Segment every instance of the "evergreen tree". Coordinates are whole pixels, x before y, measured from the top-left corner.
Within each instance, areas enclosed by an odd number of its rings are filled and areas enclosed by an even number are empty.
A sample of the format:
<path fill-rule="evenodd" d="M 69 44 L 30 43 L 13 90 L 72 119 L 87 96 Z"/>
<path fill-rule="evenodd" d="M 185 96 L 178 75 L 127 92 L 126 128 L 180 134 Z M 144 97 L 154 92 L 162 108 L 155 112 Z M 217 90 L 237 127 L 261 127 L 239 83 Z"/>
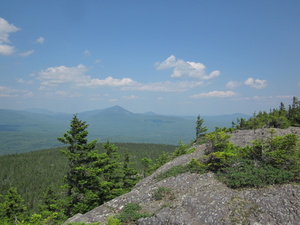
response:
<path fill-rule="evenodd" d="M 94 150 L 97 140 L 88 143 L 87 138 L 88 133 L 87 129 L 88 125 L 84 122 L 78 119 L 76 114 L 70 124 L 71 129 L 65 133 L 63 137 L 57 139 L 65 144 L 69 144 L 68 149 L 61 152 L 69 159 L 70 170 L 65 179 L 66 183 L 68 203 L 66 207 L 66 215 L 71 216 L 77 213 L 84 213 L 124 193 L 123 186 L 123 176 L 124 176 L 117 152 L 117 147 L 108 141 L 102 145 L 105 152 L 99 154 L 98 150 Z"/>
<path fill-rule="evenodd" d="M 106 152 L 103 154 L 106 155 L 106 159 L 103 163 L 102 167 L 103 169 L 102 174 L 103 172 L 104 179 L 107 183 L 109 187 L 109 191 L 107 195 L 104 198 L 105 202 L 112 199 L 124 193 L 125 193 L 122 187 L 123 187 L 123 173 L 121 165 L 119 161 L 120 156 L 116 153 L 118 148 L 113 144 L 108 141 L 102 145 Z"/>
<path fill-rule="evenodd" d="M 293 97 L 293 101 L 291 106 L 289 107 L 288 116 L 288 117 L 292 124 L 292 126 L 300 126 L 300 102 L 297 97 Z"/>
<path fill-rule="evenodd" d="M 287 111 L 285 105 L 281 101 L 279 108 L 280 109 L 270 109 L 270 113 L 264 112 L 266 111 L 257 113 L 259 114 L 254 114 L 253 117 L 252 117 L 247 120 L 243 118 L 239 119 L 238 118 L 237 124 L 232 124 L 238 129 L 245 129 L 268 128 L 279 128 L 284 129 L 289 127 L 290 126 L 300 126 L 300 101 L 296 98 L 298 97 L 293 97 L 293 101 L 292 105 L 289 105 L 289 109 Z"/>
<path fill-rule="evenodd" d="M 85 121 L 80 121 L 77 117 L 75 114 L 70 124 L 70 129 L 63 136 L 58 138 L 59 141 L 65 144 L 69 145 L 67 149 L 60 151 L 69 159 L 69 165 L 70 169 L 65 178 L 67 193 L 68 203 L 66 207 L 66 215 L 71 216 L 79 212 L 84 212 L 90 209 L 90 203 L 100 202 L 97 195 L 91 194 L 91 192 L 95 187 L 99 185 L 96 181 L 98 180 L 97 175 L 92 167 L 94 162 L 98 160 L 99 156 L 96 150 L 94 150 L 97 140 L 88 143 L 87 139 L 88 131 L 86 130 L 88 126 Z"/>
<path fill-rule="evenodd" d="M 123 180 L 123 189 L 126 191 L 130 191 L 133 186 L 138 182 L 139 178 L 137 170 L 131 167 L 130 156 L 130 155 L 127 149 L 124 155 L 123 170 L 124 175 Z"/>
<path fill-rule="evenodd" d="M 20 194 L 18 193 L 16 188 L 12 187 L 8 190 L 7 195 L 4 196 L 4 202 L 0 204 L 0 222 L 3 222 L 5 225 L 5 221 L 8 221 L 13 222 L 16 224 L 22 217 L 27 208 L 26 208 L 24 204 L 24 200 Z"/>
<path fill-rule="evenodd" d="M 62 221 L 66 219 L 63 214 L 64 204 L 64 200 L 59 195 L 55 193 L 53 187 L 49 186 L 43 194 L 41 198 L 41 203 L 39 206 L 40 215 L 39 221 L 43 221 L 45 224 L 48 223 L 58 224 L 59 221 Z M 38 214 L 34 215 L 37 217 Z"/>
<path fill-rule="evenodd" d="M 144 177 L 148 176 L 151 172 L 151 168 L 153 164 L 153 161 L 150 159 L 146 157 L 145 157 L 141 159 L 142 164 L 143 176 Z"/>
<path fill-rule="evenodd" d="M 202 136 L 204 136 L 204 133 L 208 130 L 206 126 L 203 126 L 203 122 L 204 122 L 203 118 L 200 117 L 200 115 L 198 115 L 196 123 L 196 140 Z"/>

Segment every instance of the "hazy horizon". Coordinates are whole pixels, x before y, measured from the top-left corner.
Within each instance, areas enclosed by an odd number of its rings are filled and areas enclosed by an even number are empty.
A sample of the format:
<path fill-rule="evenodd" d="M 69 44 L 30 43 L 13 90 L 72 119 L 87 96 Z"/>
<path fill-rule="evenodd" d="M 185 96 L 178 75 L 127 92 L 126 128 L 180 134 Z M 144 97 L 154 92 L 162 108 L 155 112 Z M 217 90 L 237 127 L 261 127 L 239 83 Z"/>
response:
<path fill-rule="evenodd" d="M 34 112 L 38 112 L 42 113 L 43 111 L 51 113 L 60 114 L 60 113 L 65 114 L 72 114 L 83 113 L 91 111 L 103 110 L 115 107 L 117 106 L 122 108 L 132 113 L 137 114 L 142 114 L 153 113 L 157 115 L 168 116 L 170 116 L 195 117 L 195 120 L 198 115 L 205 116 L 217 116 L 232 115 L 236 114 L 247 115 L 249 116 L 253 114 L 254 113 L 250 114 L 241 113 L 237 112 L 228 114 L 200 114 L 202 113 L 194 114 L 160 114 L 153 111 L 137 112 L 129 110 L 122 106 L 118 105 L 114 105 L 104 108 L 97 108 L 89 110 L 74 112 L 55 111 L 43 108 L 34 107 L 32 108 L 14 109 L 4 108 L 0 108 L 0 110 L 14 110 L 19 111 Z"/>

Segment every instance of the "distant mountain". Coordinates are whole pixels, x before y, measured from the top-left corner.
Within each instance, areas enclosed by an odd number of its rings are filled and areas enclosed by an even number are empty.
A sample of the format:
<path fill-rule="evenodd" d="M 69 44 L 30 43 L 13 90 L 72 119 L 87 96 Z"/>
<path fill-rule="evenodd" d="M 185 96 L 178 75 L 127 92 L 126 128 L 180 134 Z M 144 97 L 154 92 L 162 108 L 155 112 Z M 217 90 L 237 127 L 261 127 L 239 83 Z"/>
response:
<path fill-rule="evenodd" d="M 29 108 L 22 110 L 22 111 L 34 113 L 38 114 L 49 115 L 69 115 L 68 113 L 58 112 L 53 112 L 49 110 L 45 109 L 37 108 Z"/>
<path fill-rule="evenodd" d="M 26 108 L 28 109 L 24 109 L 23 111 L 35 113 L 49 115 L 54 115 L 58 113 L 55 113 L 49 110 L 38 108 Z"/>
<path fill-rule="evenodd" d="M 157 115 L 157 114 L 151 111 L 143 113 L 140 114 L 149 115 Z"/>
<path fill-rule="evenodd" d="M 117 105 L 109 108 L 95 110 L 78 113 L 78 118 L 88 123 L 89 140 L 99 139 L 99 143 L 108 140 L 112 142 L 152 143 L 165 144 L 177 144 L 180 139 L 186 143 L 192 141 L 195 137 L 195 127 L 196 117 L 185 117 L 160 115 L 153 113 L 133 113 Z M 69 129 L 69 123 L 73 116 L 72 114 L 55 113 L 50 111 L 39 109 L 28 109 L 24 111 L 0 109 L 0 155 L 14 153 L 31 151 L 40 149 L 56 147 L 62 144 L 57 141 L 57 137 L 62 136 L 65 131 Z M 204 125 L 208 127 L 209 131 L 213 131 L 216 127 L 230 127 L 232 121 L 236 121 L 236 118 L 245 117 L 240 114 L 233 115 L 213 116 L 204 116 Z"/>
<path fill-rule="evenodd" d="M 126 115 L 133 114 L 133 113 L 125 109 L 120 106 L 116 105 L 117 106 L 110 107 L 108 108 L 95 110 L 82 112 L 78 114 L 78 117 L 82 118 L 86 118 L 102 116 L 107 115 L 121 115 L 119 116 Z"/>

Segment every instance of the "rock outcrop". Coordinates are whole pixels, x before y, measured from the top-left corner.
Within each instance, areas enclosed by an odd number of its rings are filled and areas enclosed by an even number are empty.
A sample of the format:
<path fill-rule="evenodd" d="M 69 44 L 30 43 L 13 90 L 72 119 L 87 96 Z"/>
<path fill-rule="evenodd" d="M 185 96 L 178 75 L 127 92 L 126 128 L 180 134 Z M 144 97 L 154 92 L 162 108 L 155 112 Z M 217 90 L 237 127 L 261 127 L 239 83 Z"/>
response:
<path fill-rule="evenodd" d="M 208 145 L 204 144 L 199 146 L 195 146 L 196 150 L 192 153 L 187 155 L 183 155 L 164 165 L 151 175 L 138 183 L 132 191 L 108 202 L 83 215 L 78 214 L 71 218 L 65 222 L 87 222 L 85 223 L 97 222 L 106 223 L 108 217 L 116 215 L 120 213 L 126 204 L 135 202 L 140 204 L 143 212 L 151 214 L 152 216 L 142 218 L 138 220 L 138 224 L 151 224 L 155 225 L 176 224 L 192 224 L 190 225 L 210 224 L 299 224 L 300 218 L 300 185 L 296 184 L 274 185 L 258 189 L 250 188 L 235 190 L 229 188 L 215 178 L 213 173 L 202 174 L 184 173 L 174 177 L 170 177 L 157 182 L 156 176 L 161 173 L 177 165 L 183 165 L 189 162 L 193 158 L 200 158 Z M 241 131 L 233 132 L 230 140 L 236 145 L 243 146 L 255 138 L 261 138 L 270 133 L 265 130 L 257 130 L 255 131 Z M 157 200 L 154 196 L 154 191 L 161 187 L 165 187 L 172 191 L 172 198 L 164 198 Z M 296 133 L 300 136 L 300 128 L 292 128 L 285 130 L 277 130 L 277 135 L 282 135 L 288 133 Z"/>

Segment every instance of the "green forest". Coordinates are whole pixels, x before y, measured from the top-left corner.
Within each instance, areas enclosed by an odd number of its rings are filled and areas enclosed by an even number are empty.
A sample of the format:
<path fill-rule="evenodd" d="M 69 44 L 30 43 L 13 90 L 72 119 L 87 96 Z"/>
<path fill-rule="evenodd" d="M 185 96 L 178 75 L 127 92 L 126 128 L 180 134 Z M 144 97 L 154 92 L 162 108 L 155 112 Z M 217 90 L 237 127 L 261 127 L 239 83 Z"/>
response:
<path fill-rule="evenodd" d="M 238 123 L 232 122 L 232 126 L 237 129 L 246 129 L 269 128 L 279 128 L 283 129 L 287 128 L 291 126 L 299 127 L 300 125 L 300 102 L 297 97 L 293 97 L 292 102 L 292 104 L 288 106 L 288 109 L 281 101 L 279 108 L 277 109 L 270 109 L 269 113 L 265 111 L 259 111 L 258 113 L 254 113 L 252 117 L 247 120 L 248 119 L 242 118 L 238 119 L 237 122 Z"/>
<path fill-rule="evenodd" d="M 300 183 L 300 159 L 299 136 L 292 134 L 278 137 L 272 128 L 286 128 L 290 126 L 300 126 L 300 102 L 295 96 L 287 109 L 282 102 L 278 109 L 272 109 L 269 113 L 265 112 L 254 113 L 250 119 L 238 119 L 236 123 L 232 121 L 232 128 L 216 128 L 214 132 L 207 133 L 203 118 L 199 115 L 195 124 L 196 141 L 190 144 L 184 144 L 180 141 L 178 145 L 115 143 L 108 142 L 97 144 L 98 140 L 88 141 L 88 124 L 74 115 L 69 128 L 62 136 L 56 139 L 66 147 L 36 151 L 22 154 L 5 155 L 0 157 L 0 220 L 1 224 L 60 224 L 68 218 L 78 213 L 84 213 L 108 201 L 129 191 L 141 179 L 149 175 L 162 165 L 178 156 L 191 153 L 196 149 L 191 148 L 191 144 L 209 143 L 209 147 L 207 148 L 203 159 L 193 159 L 185 166 L 177 166 L 158 176 L 157 180 L 189 171 L 195 173 L 214 172 L 219 179 L 231 188 L 257 187 L 293 182 Z M 253 141 L 252 145 L 241 148 L 233 145 L 228 140 L 232 131 L 238 129 L 257 129 L 267 127 L 272 137 Z M 114 218 L 114 224 L 120 224 L 122 219 Z"/>
<path fill-rule="evenodd" d="M 55 148 L 53 149 L 40 150 L 26 153 L 6 155 L 0 157 L 0 195 L 6 195 L 10 187 L 16 187 L 18 192 L 23 198 L 25 201 L 24 203 L 27 209 L 27 213 L 31 214 L 38 211 L 41 203 L 41 198 L 50 186 L 53 189 L 54 193 L 59 194 L 60 188 L 64 183 L 63 179 L 69 168 L 67 158 L 61 154 L 61 148 Z M 143 166 L 141 159 L 145 157 L 153 161 L 160 156 L 162 152 L 167 152 L 165 153 L 173 152 L 176 146 L 172 145 L 135 143 L 114 143 L 120 156 L 120 163 L 123 159 L 127 150 L 130 155 L 132 164 L 132 167 L 138 171 L 142 171 Z M 103 144 L 97 144 L 95 148 L 99 150 L 99 152 L 104 151 L 102 145 Z"/>

